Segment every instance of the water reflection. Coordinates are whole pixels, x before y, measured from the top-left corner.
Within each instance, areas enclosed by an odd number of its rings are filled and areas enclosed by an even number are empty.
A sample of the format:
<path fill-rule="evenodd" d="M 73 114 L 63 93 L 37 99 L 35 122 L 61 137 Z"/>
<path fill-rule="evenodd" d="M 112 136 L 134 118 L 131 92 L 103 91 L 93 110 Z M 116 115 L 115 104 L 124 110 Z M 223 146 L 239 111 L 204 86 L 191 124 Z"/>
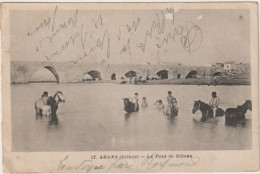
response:
<path fill-rule="evenodd" d="M 43 117 L 43 115 L 39 113 L 36 113 L 36 117 L 35 115 L 36 120 L 44 118 Z"/>
<path fill-rule="evenodd" d="M 243 120 L 236 122 L 229 123 L 225 122 L 225 125 L 228 127 L 237 127 L 246 128 L 247 126 L 247 122 L 252 121 L 247 119 L 246 119 L 244 120 Z"/>
<path fill-rule="evenodd" d="M 173 126 L 176 124 L 177 124 L 177 119 L 178 121 L 177 117 L 166 116 L 168 121 L 169 121 L 170 125 Z"/>
<path fill-rule="evenodd" d="M 47 118 L 49 123 L 49 125 L 58 125 L 59 121 L 58 116 L 57 115 L 43 116 L 42 114 L 38 113 L 36 113 L 36 118 L 35 116 L 36 120 L 44 120 L 42 119 Z"/>
<path fill-rule="evenodd" d="M 198 119 L 196 118 L 192 118 L 193 123 L 195 127 L 197 127 L 203 124 L 204 120 L 203 122 L 202 118 Z"/>
<path fill-rule="evenodd" d="M 130 113 L 126 113 L 124 116 L 125 116 L 125 120 L 128 120 L 129 116 L 130 118 Z"/>
<path fill-rule="evenodd" d="M 49 125 L 58 125 L 59 121 L 59 120 L 56 114 L 55 115 L 51 115 L 49 118 Z"/>

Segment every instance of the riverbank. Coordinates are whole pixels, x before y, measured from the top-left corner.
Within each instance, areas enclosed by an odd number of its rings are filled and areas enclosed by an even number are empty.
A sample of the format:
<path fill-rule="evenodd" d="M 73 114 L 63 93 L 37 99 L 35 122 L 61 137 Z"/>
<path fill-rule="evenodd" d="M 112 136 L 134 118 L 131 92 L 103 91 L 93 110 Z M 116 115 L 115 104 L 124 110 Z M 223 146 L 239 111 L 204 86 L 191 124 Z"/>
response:
<path fill-rule="evenodd" d="M 251 80 L 249 79 L 230 79 L 232 80 L 224 79 L 220 79 L 214 82 L 214 80 L 213 79 L 207 80 L 209 79 L 167 79 L 165 80 L 160 80 L 148 81 L 145 83 L 143 84 L 148 85 L 184 85 L 251 85 Z"/>

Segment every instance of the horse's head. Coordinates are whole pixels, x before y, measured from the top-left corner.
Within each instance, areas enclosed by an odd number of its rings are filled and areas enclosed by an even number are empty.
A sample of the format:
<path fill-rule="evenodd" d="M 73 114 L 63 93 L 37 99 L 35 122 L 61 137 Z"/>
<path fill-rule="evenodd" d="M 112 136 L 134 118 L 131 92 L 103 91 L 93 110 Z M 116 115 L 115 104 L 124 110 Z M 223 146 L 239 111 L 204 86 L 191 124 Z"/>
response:
<path fill-rule="evenodd" d="M 196 101 L 194 101 L 194 106 L 192 110 L 193 115 L 196 111 L 200 110 L 200 100 Z"/>
<path fill-rule="evenodd" d="M 61 91 L 57 91 L 55 95 L 54 96 L 55 99 L 57 97 L 58 98 L 58 102 L 65 102 L 65 99 L 62 92 Z"/>
<path fill-rule="evenodd" d="M 245 105 L 247 106 L 247 110 L 248 108 L 251 112 L 252 110 L 252 101 L 250 100 L 246 100 Z"/>
<path fill-rule="evenodd" d="M 130 102 L 129 98 L 123 98 L 124 102 L 124 105 L 127 106 Z"/>

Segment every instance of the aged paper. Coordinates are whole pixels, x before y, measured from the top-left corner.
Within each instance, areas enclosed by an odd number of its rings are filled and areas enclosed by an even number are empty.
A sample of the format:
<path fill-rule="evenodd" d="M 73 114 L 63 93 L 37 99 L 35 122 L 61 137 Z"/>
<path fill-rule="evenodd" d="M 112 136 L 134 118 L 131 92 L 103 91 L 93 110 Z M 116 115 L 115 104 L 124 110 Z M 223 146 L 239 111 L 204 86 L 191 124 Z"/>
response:
<path fill-rule="evenodd" d="M 2 73 L 3 119 L 2 123 L 3 141 L 3 173 L 20 173 L 43 172 L 47 173 L 126 172 L 196 172 L 257 171 L 259 167 L 258 120 L 258 34 L 257 2 L 241 3 L 3 3 L 1 7 L 2 57 Z"/>

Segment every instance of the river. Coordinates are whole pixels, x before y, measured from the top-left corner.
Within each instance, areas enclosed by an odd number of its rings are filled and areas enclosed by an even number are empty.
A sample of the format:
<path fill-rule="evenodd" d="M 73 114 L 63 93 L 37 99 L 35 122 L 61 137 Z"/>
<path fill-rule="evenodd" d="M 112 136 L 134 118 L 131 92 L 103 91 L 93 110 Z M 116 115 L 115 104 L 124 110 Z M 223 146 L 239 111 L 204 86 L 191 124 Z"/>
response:
<path fill-rule="evenodd" d="M 250 86 L 219 86 L 165 85 L 130 85 L 91 83 L 77 83 L 73 84 L 43 84 L 11 85 L 12 139 L 13 143 L 12 147 L 13 151 L 103 151 L 130 151 L 193 150 L 228 150 L 251 149 L 251 111 L 247 111 L 245 123 L 232 126 L 225 126 L 225 117 L 219 117 L 215 119 L 209 119 L 205 122 L 200 122 L 201 114 L 199 110 L 195 115 L 191 112 L 193 107 L 194 101 L 199 99 L 206 102 L 210 100 L 212 90 L 215 91 L 221 100 L 220 105 L 224 110 L 229 107 L 235 107 L 244 103 L 246 99 L 251 99 L 251 93 Z M 50 124 L 47 117 L 35 117 L 34 103 L 41 95 L 46 90 L 52 95 L 59 90 L 63 92 L 66 102 L 60 104 L 57 114 L 59 121 L 58 125 Z M 179 111 L 179 116 L 172 119 L 164 115 L 161 110 L 156 109 L 153 104 L 157 100 L 161 98 L 165 104 L 168 91 L 172 91 L 178 101 Z M 123 108 L 123 97 L 133 97 L 135 92 L 139 92 L 139 105 L 145 95 L 147 99 L 148 107 L 144 109 L 140 107 L 140 111 L 136 113 L 126 114 Z"/>

